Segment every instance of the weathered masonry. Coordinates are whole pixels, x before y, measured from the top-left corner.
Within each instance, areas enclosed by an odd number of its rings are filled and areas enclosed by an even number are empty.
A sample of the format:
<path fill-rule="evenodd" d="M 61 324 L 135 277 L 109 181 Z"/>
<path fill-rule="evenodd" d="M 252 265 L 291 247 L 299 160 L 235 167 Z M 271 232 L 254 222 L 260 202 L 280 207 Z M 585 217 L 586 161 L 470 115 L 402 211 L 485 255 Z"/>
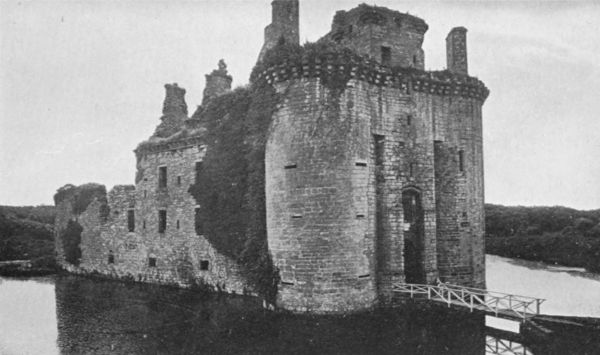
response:
<path fill-rule="evenodd" d="M 468 75 L 465 27 L 452 28 L 446 39 L 447 70 L 425 71 L 425 54 L 421 46 L 428 26 L 421 18 L 380 7 L 363 5 L 335 14 L 331 31 L 312 47 L 299 47 L 298 0 L 274 0 L 272 23 L 265 30 L 265 42 L 250 84 L 253 91 L 264 87 L 275 91 L 279 99 L 264 136 L 264 189 L 265 219 L 267 252 L 278 272 L 275 305 L 284 309 L 321 313 L 354 311 L 388 303 L 392 296 L 392 285 L 397 282 L 432 283 L 439 279 L 448 283 L 485 288 L 482 127 L 482 106 L 489 93 L 482 81 Z M 230 93 L 231 79 L 223 62 L 207 78 L 202 106 L 189 118 L 182 88 L 168 84 L 162 119 L 153 136 L 136 149 L 138 173 L 135 186 L 115 187 L 103 203 L 101 195 L 77 214 L 75 190 L 58 204 L 57 251 L 62 264 L 70 270 L 131 277 L 152 282 L 169 282 L 184 285 L 200 281 L 232 292 L 254 292 L 237 260 L 218 252 L 211 243 L 210 232 L 199 229 L 195 219 L 200 209 L 210 207 L 210 201 L 196 201 L 188 192 L 210 151 L 204 109 Z M 64 251 L 74 245 L 62 237 L 75 221 L 82 227 L 79 258 L 76 253 Z M 209 119 L 227 120 L 230 115 L 225 107 L 222 116 Z M 310 48 L 327 48 L 326 52 L 313 53 Z"/>

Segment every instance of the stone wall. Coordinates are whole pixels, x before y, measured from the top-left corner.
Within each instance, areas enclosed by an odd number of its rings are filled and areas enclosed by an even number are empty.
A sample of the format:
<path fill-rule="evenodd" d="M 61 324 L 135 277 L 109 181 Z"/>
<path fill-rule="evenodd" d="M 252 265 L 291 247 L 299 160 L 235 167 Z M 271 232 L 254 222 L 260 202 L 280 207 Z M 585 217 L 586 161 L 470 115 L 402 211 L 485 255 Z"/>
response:
<path fill-rule="evenodd" d="M 57 217 L 57 225 L 63 225 L 71 218 L 77 218 L 83 229 L 81 246 L 82 254 L 79 268 L 63 262 L 62 266 L 75 273 L 90 273 L 95 272 L 117 278 L 126 278 L 138 281 L 186 286 L 196 283 L 204 283 L 227 292 L 240 293 L 251 293 L 238 265 L 235 261 L 218 253 L 203 236 L 196 234 L 194 223 L 196 201 L 187 191 L 195 178 L 195 164 L 203 159 L 204 147 L 195 145 L 177 149 L 141 154 L 137 166 L 143 171 L 137 186 L 117 186 L 108 193 L 109 216 L 106 220 L 102 220 L 98 201 L 90 204 L 85 212 L 78 216 L 68 215 L 69 207 L 59 203 Z M 166 187 L 158 187 L 159 167 L 166 167 L 167 175 Z M 166 211 L 166 230 L 161 233 L 158 229 L 160 209 Z M 128 217 L 131 212 L 134 217 L 133 232 L 129 228 Z"/>
<path fill-rule="evenodd" d="M 339 68 L 341 64 L 315 63 L 315 70 L 309 64 L 300 68 L 279 68 L 271 73 L 268 69 L 264 76 L 285 98 L 272 123 L 266 154 L 267 227 L 270 251 L 281 275 L 278 304 L 285 308 L 299 311 L 334 312 L 363 309 L 390 300 L 392 283 L 406 280 L 405 239 L 410 228 L 404 220 L 402 194 L 411 190 L 419 196 L 422 208 L 416 258 L 421 273 L 419 283 L 434 283 L 439 276 L 443 281 L 481 287 L 484 283 L 483 218 L 483 185 L 481 107 L 488 91 L 475 80 L 473 89 L 436 89 L 437 83 L 413 78 L 397 79 L 352 69 L 352 77 L 341 94 L 321 84 L 322 68 Z"/>
<path fill-rule="evenodd" d="M 388 9 L 383 7 L 362 5 L 347 12 L 343 11 L 337 12 L 332 25 L 332 30 L 326 37 L 344 46 L 352 49 L 361 55 L 368 57 L 386 65 L 393 66 L 412 67 L 424 70 L 424 53 L 421 47 L 424 39 L 424 34 L 427 30 L 428 26 L 423 20 L 413 16 Z M 389 48 L 389 60 L 383 60 L 382 46 Z"/>
<path fill-rule="evenodd" d="M 267 51 L 282 42 L 288 44 L 299 44 L 299 0 L 274 0 L 272 3 L 272 22 L 264 29 L 264 43 L 259 55 L 258 61 L 261 61 Z"/>

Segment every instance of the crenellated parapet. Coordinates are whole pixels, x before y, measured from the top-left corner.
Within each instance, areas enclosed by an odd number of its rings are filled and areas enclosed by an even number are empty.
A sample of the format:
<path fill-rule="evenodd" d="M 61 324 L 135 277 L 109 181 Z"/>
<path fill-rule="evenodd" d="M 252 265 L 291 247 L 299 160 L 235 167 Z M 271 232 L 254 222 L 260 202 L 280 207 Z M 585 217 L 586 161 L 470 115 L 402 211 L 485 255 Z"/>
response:
<path fill-rule="evenodd" d="M 332 56 L 321 58 L 304 59 L 299 62 L 286 62 L 267 68 L 256 77 L 257 81 L 263 80 L 270 84 L 294 79 L 307 78 L 326 78 L 334 75 L 348 80 L 356 79 L 376 85 L 397 88 L 407 94 L 413 91 L 442 96 L 457 96 L 485 101 L 489 94 L 489 91 L 483 82 L 474 77 L 453 73 L 449 71 L 424 71 L 412 68 L 390 68 L 368 60 L 357 59 L 348 61 L 346 57 Z"/>

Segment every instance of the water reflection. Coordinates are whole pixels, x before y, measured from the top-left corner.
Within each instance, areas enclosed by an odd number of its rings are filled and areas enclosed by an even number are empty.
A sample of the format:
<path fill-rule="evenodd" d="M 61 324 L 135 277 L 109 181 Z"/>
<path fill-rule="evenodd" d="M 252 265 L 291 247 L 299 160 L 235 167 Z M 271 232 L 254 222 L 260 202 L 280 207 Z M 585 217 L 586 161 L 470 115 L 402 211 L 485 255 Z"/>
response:
<path fill-rule="evenodd" d="M 486 344 L 484 318 L 461 312 L 435 309 L 426 312 L 410 307 L 401 310 L 381 311 L 343 317 L 317 317 L 265 312 L 255 300 L 242 297 L 204 297 L 188 291 L 140 285 L 131 285 L 72 277 L 61 277 L 56 280 L 56 294 L 58 325 L 58 345 L 63 353 L 74 354 L 93 352 L 138 354 L 151 353 L 345 353 L 470 354 L 484 354 Z"/>
<path fill-rule="evenodd" d="M 553 333 L 549 336 L 514 335 L 486 328 L 484 316 L 437 306 L 409 305 L 392 310 L 382 310 L 342 317 L 319 317 L 266 312 L 256 300 L 251 298 L 213 295 L 205 296 L 197 292 L 139 284 L 127 284 L 114 281 L 87 279 L 73 275 L 23 280 L 0 278 L 0 354 L 130 354 L 245 353 L 422 354 L 592 354 L 600 347 L 600 336 L 592 331 L 587 334 Z M 488 257 L 488 286 L 510 292 L 532 294 L 518 291 L 522 284 L 536 287 L 540 284 L 556 289 L 572 287 L 569 283 L 557 284 L 547 280 L 557 275 L 581 282 L 582 278 L 575 278 L 563 272 L 547 272 L 521 267 L 500 258 Z M 586 280 L 589 284 L 578 284 L 578 293 L 594 292 L 598 281 Z M 580 306 L 593 307 L 597 305 L 598 298 Z M 497 287 L 505 279 L 507 287 Z M 557 295 L 543 294 L 550 299 Z"/>

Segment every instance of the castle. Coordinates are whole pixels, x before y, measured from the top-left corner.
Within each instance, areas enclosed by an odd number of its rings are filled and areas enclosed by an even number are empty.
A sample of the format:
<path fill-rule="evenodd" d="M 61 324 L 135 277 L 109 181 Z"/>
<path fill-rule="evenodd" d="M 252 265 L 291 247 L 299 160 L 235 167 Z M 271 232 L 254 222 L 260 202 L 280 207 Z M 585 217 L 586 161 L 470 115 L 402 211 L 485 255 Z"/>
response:
<path fill-rule="evenodd" d="M 483 158 L 482 145 L 482 106 L 489 93 L 482 81 L 468 75 L 465 27 L 452 28 L 446 39 L 447 70 L 425 72 L 425 55 L 421 46 L 428 26 L 422 19 L 382 7 L 362 5 L 348 11 L 337 11 L 330 31 L 319 42 L 328 43 L 353 56 L 331 55 L 282 60 L 276 64 L 265 59 L 280 46 L 299 46 L 299 0 L 273 0 L 271 24 L 265 28 L 265 41 L 258 60 L 266 63 L 251 80 L 274 90 L 279 99 L 267 129 L 264 147 L 264 200 L 267 249 L 277 273 L 275 305 L 284 309 L 322 313 L 362 310 L 390 301 L 394 282 L 431 283 L 438 281 L 477 287 L 485 287 Z M 86 195 L 71 185 L 60 189 L 57 201 L 56 246 L 58 262 L 69 271 L 132 278 L 140 281 L 186 285 L 195 280 L 233 293 L 254 292 L 237 259 L 219 251 L 196 223 L 204 203 L 190 194 L 190 186 L 197 182 L 208 150 L 205 110 L 218 99 L 230 94 L 232 80 L 223 61 L 207 76 L 203 102 L 189 118 L 183 90 L 177 84 L 167 85 L 161 121 L 152 137 L 136 148 L 137 170 L 135 186 L 115 186 L 106 197 L 97 185 L 85 204 L 78 209 L 76 195 Z M 73 242 L 65 239 L 69 233 L 76 234 L 77 252 L 69 251 Z"/>

